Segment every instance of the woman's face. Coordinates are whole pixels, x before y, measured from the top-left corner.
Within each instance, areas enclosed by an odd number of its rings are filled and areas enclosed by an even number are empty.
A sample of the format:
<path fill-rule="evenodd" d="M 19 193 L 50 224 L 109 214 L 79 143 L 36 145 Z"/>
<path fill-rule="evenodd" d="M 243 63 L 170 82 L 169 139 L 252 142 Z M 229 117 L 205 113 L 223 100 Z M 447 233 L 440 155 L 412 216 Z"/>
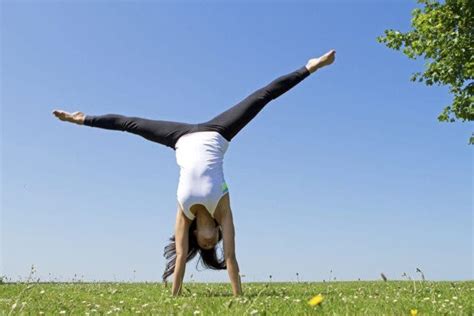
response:
<path fill-rule="evenodd" d="M 215 246 L 218 242 L 218 228 L 219 227 L 215 226 L 213 227 L 197 229 L 194 232 L 196 236 L 198 244 L 200 248 L 208 250 L 214 248 Z"/>

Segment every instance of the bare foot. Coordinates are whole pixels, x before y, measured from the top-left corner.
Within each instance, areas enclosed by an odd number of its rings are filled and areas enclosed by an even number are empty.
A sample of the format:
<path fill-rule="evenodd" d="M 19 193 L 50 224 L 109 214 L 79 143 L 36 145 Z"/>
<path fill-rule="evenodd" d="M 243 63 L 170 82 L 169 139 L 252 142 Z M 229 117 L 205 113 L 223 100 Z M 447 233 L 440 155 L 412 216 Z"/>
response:
<path fill-rule="evenodd" d="M 84 123 L 85 116 L 83 112 L 75 111 L 77 112 L 70 113 L 60 110 L 54 110 L 52 113 L 58 118 L 63 121 L 71 122 L 76 124 L 83 125 Z"/>
<path fill-rule="evenodd" d="M 333 63 L 335 59 L 335 55 L 336 51 L 334 49 L 332 50 L 318 58 L 314 58 L 309 60 L 306 66 L 307 69 L 312 73 L 316 71 L 318 69 L 331 64 Z"/>

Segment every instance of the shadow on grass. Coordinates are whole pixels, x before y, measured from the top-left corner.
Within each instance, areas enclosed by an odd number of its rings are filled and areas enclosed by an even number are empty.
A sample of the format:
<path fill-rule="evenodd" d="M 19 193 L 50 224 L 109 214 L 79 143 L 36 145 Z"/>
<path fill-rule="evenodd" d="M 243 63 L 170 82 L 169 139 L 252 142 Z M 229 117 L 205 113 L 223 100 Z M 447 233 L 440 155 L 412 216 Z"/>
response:
<path fill-rule="evenodd" d="M 266 297 L 275 297 L 280 296 L 283 294 L 281 292 L 277 292 L 273 291 L 269 290 L 271 291 L 265 291 L 261 292 L 257 291 L 244 291 L 243 295 L 234 298 L 240 298 L 238 297 L 245 298 Z M 204 292 L 198 293 L 198 295 L 208 297 L 226 297 L 233 298 L 234 296 L 231 292 L 223 291 L 221 292 Z M 187 293 L 186 296 L 192 296 L 192 294 Z"/>

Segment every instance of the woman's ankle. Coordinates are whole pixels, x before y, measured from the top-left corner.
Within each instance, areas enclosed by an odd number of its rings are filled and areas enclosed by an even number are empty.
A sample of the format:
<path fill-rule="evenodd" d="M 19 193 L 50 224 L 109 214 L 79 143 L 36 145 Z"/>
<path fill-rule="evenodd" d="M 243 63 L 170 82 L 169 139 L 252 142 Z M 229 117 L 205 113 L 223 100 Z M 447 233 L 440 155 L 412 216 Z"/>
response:
<path fill-rule="evenodd" d="M 306 67 L 310 73 L 314 73 L 316 70 L 320 68 L 313 60 L 309 60 L 306 65 Z"/>
<path fill-rule="evenodd" d="M 73 118 L 74 122 L 75 123 L 80 125 L 84 125 L 85 118 L 85 114 L 81 112 L 75 112 L 70 116 Z"/>

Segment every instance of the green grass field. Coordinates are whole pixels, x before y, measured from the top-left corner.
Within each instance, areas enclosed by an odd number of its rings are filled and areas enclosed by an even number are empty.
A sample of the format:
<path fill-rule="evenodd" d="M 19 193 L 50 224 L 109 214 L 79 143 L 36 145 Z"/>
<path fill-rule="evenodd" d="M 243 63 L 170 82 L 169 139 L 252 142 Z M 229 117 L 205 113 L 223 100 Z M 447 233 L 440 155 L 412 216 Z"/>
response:
<path fill-rule="evenodd" d="M 421 315 L 473 315 L 474 282 L 387 281 L 358 282 L 288 283 L 243 283 L 244 296 L 236 298 L 232 297 L 230 284 L 208 283 L 185 283 L 182 297 L 173 298 L 170 294 L 170 285 L 166 287 L 159 283 L 14 283 L 0 284 L 0 314 L 51 315 L 104 315 L 113 314 L 194 315 Z M 323 298 L 322 302 L 315 306 L 309 306 L 308 301 L 317 294 L 321 294 Z"/>

